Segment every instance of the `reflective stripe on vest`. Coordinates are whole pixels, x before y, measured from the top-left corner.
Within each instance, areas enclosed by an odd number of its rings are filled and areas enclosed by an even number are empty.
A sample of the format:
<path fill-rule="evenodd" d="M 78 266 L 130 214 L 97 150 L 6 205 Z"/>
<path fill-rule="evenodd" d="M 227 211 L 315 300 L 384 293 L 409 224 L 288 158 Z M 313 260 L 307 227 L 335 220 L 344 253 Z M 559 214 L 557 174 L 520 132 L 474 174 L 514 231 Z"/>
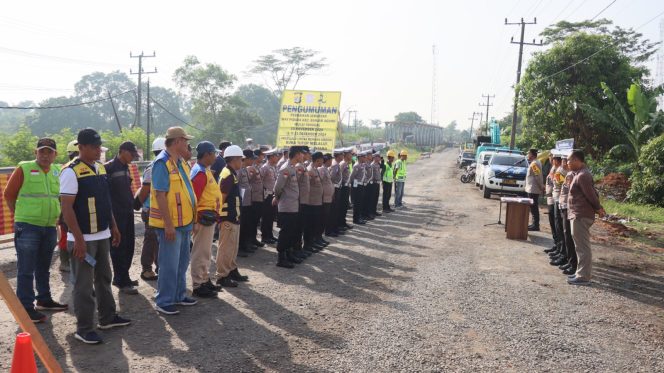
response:
<path fill-rule="evenodd" d="M 385 163 L 385 168 L 383 176 L 383 181 L 387 183 L 392 183 L 394 179 L 393 171 L 393 167 L 391 164 L 387 163 Z"/>
<path fill-rule="evenodd" d="M 35 160 L 18 163 L 18 167 L 22 170 L 24 178 L 16 201 L 15 214 L 15 221 L 45 227 L 54 227 L 60 214 L 59 191 L 59 178 L 60 168 L 55 165 L 51 165 L 49 172 L 45 173 Z"/>
<path fill-rule="evenodd" d="M 395 176 L 397 181 L 405 181 L 407 172 L 406 171 L 406 161 L 402 160 L 398 160 L 395 165 L 395 168 L 398 168 Z"/>
<path fill-rule="evenodd" d="M 68 167 L 72 169 L 76 175 L 78 186 L 78 191 L 75 198 L 73 208 L 76 215 L 79 226 L 83 234 L 93 234 L 107 229 L 110 225 L 112 213 L 111 212 L 112 206 L 110 200 L 110 195 L 107 177 L 104 165 L 96 161 L 93 165 L 89 165 L 79 159 L 70 163 Z"/>
<path fill-rule="evenodd" d="M 169 190 L 166 195 L 170 217 L 174 227 L 181 227 L 186 226 L 193 222 L 194 218 L 194 211 L 196 200 L 192 201 L 189 193 L 187 183 L 191 184 L 189 178 L 183 178 L 178 166 L 177 160 L 173 160 L 167 152 L 163 150 L 154 162 L 163 161 L 167 168 L 170 183 Z M 150 192 L 150 205 L 149 226 L 157 228 L 165 228 L 164 218 L 156 199 L 156 191 L 152 182 Z M 180 161 L 184 171 L 188 175 L 191 173 L 188 165 L 185 161 Z"/>
<path fill-rule="evenodd" d="M 194 178 L 200 173 L 204 172 L 207 180 L 206 185 L 200 197 L 197 201 L 197 211 L 214 211 L 218 214 L 220 214 L 221 201 L 222 197 L 221 191 L 219 185 L 215 179 L 213 174 L 209 168 L 205 168 L 201 165 L 197 163 L 192 169 L 190 177 L 193 183 Z"/>

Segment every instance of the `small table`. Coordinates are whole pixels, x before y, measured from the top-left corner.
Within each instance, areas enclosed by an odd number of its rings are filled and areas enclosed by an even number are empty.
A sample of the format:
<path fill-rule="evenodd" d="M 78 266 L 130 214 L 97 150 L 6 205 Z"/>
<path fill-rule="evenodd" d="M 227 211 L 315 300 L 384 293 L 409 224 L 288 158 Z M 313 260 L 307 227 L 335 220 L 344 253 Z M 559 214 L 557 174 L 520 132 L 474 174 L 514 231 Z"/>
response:
<path fill-rule="evenodd" d="M 507 207 L 506 207 L 505 230 L 507 239 L 511 239 L 526 240 L 528 237 L 528 226 L 530 206 L 534 203 L 531 198 L 511 197 L 501 197 L 501 203 L 505 202 Z"/>

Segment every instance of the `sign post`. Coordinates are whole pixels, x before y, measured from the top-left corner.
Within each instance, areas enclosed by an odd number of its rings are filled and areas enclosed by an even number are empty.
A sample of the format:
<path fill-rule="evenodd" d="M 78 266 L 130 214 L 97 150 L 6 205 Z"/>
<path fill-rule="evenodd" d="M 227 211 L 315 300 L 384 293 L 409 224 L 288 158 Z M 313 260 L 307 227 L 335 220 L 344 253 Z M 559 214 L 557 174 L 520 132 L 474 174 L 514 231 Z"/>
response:
<path fill-rule="evenodd" d="M 282 95 L 281 101 L 278 132 L 276 146 L 280 148 L 296 145 L 305 145 L 318 151 L 330 152 L 334 149 L 339 119 L 339 109 L 341 92 L 308 91 L 302 90 L 285 90 Z"/>

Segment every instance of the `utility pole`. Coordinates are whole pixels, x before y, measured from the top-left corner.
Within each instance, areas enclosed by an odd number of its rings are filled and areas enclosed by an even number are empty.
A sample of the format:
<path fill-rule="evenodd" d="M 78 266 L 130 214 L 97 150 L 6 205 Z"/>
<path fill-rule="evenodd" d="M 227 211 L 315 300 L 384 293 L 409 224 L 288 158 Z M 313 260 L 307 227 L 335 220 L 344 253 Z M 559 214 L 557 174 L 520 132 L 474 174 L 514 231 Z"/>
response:
<path fill-rule="evenodd" d="M 113 97 L 111 95 L 110 91 L 107 91 L 108 97 L 110 101 L 113 111 L 115 119 L 119 129 L 119 132 L 122 133 L 122 127 L 113 101 Z"/>
<path fill-rule="evenodd" d="M 488 135 L 489 112 L 489 108 L 495 104 L 491 103 L 490 102 L 491 99 L 495 98 L 495 95 L 482 95 L 483 98 L 486 98 L 487 101 L 485 105 L 484 103 L 479 103 L 479 107 L 480 106 L 486 107 L 486 114 L 485 127 L 485 131 Z"/>
<path fill-rule="evenodd" d="M 131 51 L 130 54 L 130 58 L 138 58 L 138 72 L 133 72 L 130 68 L 130 75 L 138 75 L 138 82 L 136 111 L 137 119 L 137 126 L 141 127 L 141 107 L 142 103 L 141 99 L 142 87 L 142 74 L 150 74 L 157 73 L 157 70 L 155 66 L 154 71 L 145 72 L 143 68 L 142 63 L 143 58 L 152 58 L 157 56 L 154 50 L 152 55 L 145 55 L 142 50 L 141 53 L 135 56 Z"/>
<path fill-rule="evenodd" d="M 145 160 L 149 160 L 151 151 L 150 137 L 151 115 L 152 115 L 151 110 L 150 86 L 150 81 L 148 77 L 147 86 L 147 96 L 146 119 L 146 145 L 143 158 Z"/>
<path fill-rule="evenodd" d="M 467 119 L 471 120 L 471 125 L 470 129 L 469 140 L 472 140 L 473 130 L 474 126 L 474 122 L 476 115 L 479 115 L 481 121 L 482 113 L 480 112 L 473 112 L 472 117 Z"/>
<path fill-rule="evenodd" d="M 356 111 L 350 110 L 348 112 L 348 130 L 350 130 L 351 126 L 351 118 L 353 113 L 356 113 Z"/>
<path fill-rule="evenodd" d="M 533 25 L 537 23 L 535 17 L 533 22 L 525 22 L 522 17 L 520 22 L 512 23 L 507 22 L 509 21 L 505 17 L 505 25 L 520 25 L 521 29 L 520 42 L 515 42 L 512 36 L 510 43 L 513 44 L 519 44 L 519 52 L 515 93 L 513 109 L 513 113 L 510 142 L 510 149 L 514 149 L 515 143 L 517 117 L 518 101 L 520 88 L 519 85 L 520 81 L 522 64 L 523 45 L 542 46 L 542 42 L 536 43 L 534 38 L 532 43 L 524 42 L 525 26 L 528 25 Z"/>

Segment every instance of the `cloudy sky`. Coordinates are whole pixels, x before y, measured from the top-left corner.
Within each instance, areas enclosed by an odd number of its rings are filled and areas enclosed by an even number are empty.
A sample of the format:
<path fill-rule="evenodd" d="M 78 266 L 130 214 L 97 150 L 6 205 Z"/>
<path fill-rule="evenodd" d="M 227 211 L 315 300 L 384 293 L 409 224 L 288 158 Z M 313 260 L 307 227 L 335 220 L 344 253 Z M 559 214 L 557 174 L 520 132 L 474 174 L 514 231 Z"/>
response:
<path fill-rule="evenodd" d="M 519 26 L 504 26 L 504 18 L 515 21 L 537 17 L 537 24 L 526 28 L 526 39 L 532 40 L 547 25 L 562 19 L 576 21 L 591 18 L 611 4 L 601 15 L 624 27 L 636 28 L 651 40 L 660 40 L 660 17 L 652 19 L 664 11 L 662 0 L 567 0 L 421 1 L 417 0 L 401 1 L 213 1 L 160 2 L 154 1 L 22 1 L 4 1 L 0 18 L 0 63 L 3 68 L 0 77 L 0 100 L 12 103 L 27 99 L 38 101 L 47 97 L 72 93 L 74 83 L 83 75 L 95 71 L 136 70 L 137 60 L 129 58 L 129 52 L 156 51 L 157 57 L 145 60 L 145 71 L 157 67 L 159 73 L 150 75 L 153 84 L 173 87 L 172 74 L 187 55 L 195 55 L 204 62 L 214 62 L 238 76 L 239 83 L 262 82 L 262 78 L 249 76 L 246 72 L 255 58 L 274 49 L 298 46 L 319 50 L 327 59 L 330 67 L 300 82 L 299 89 L 342 91 L 342 110 L 357 110 L 357 117 L 367 122 L 372 119 L 391 120 L 399 111 L 415 111 L 428 121 L 431 115 L 433 44 L 437 49 L 437 114 L 432 120 L 443 125 L 457 119 L 461 128 L 469 128 L 471 113 L 484 110 L 478 106 L 482 94 L 496 94 L 490 116 L 501 116 L 510 110 L 517 63 L 518 46 L 509 44 L 510 36 L 518 37 Z M 529 55 L 539 47 L 525 47 L 525 63 Z M 649 64 L 654 72 L 655 58 Z"/>

